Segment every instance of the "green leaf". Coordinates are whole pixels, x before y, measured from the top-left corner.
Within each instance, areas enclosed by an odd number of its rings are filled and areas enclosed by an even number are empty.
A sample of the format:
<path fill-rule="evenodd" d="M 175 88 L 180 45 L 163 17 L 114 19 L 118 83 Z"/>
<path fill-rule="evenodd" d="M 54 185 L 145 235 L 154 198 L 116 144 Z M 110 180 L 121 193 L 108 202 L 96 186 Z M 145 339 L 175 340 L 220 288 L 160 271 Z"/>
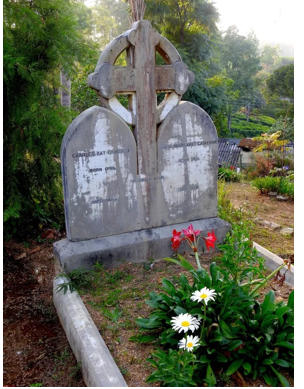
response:
<path fill-rule="evenodd" d="M 210 386 L 210 384 L 216 385 L 217 381 L 215 377 L 214 373 L 211 367 L 210 363 L 208 363 L 206 377 L 206 379 Z"/>
<path fill-rule="evenodd" d="M 210 360 L 206 355 L 202 355 L 198 361 L 198 362 L 203 363 L 209 363 L 210 361 Z"/>
<path fill-rule="evenodd" d="M 228 351 L 231 351 L 243 344 L 243 341 L 241 340 L 233 340 L 235 341 L 231 341 L 229 344 Z"/>
<path fill-rule="evenodd" d="M 223 320 L 220 320 L 219 322 L 220 326 L 220 330 L 224 337 L 226 337 L 228 339 L 233 339 L 233 336 L 229 327 Z"/>
<path fill-rule="evenodd" d="M 158 320 L 153 320 L 141 318 L 135 320 L 136 324 L 143 328 L 150 329 L 155 329 L 160 327 L 162 323 Z"/>
<path fill-rule="evenodd" d="M 241 360 L 237 360 L 232 363 L 228 368 L 226 372 L 227 375 L 231 375 L 238 370 L 241 365 L 243 364 L 244 360 L 245 359 L 239 359 Z"/>
<path fill-rule="evenodd" d="M 288 304 L 287 304 L 293 311 L 294 309 L 294 289 L 290 294 L 288 300 Z"/>
<path fill-rule="evenodd" d="M 163 277 L 161 281 L 164 288 L 168 294 L 173 295 L 176 293 L 175 287 L 174 286 L 168 279 L 164 278 Z"/>
<path fill-rule="evenodd" d="M 283 306 L 278 308 L 277 308 L 275 312 L 275 314 L 279 317 L 283 316 L 285 313 L 290 312 L 291 312 L 291 308 L 287 306 Z"/>
<path fill-rule="evenodd" d="M 250 363 L 246 362 L 243 364 L 244 371 L 245 369 L 249 374 L 251 372 L 251 368 L 252 368 Z"/>
<path fill-rule="evenodd" d="M 272 366 L 271 367 L 271 368 L 276 375 L 283 387 L 290 387 L 290 385 L 286 378 L 281 374 Z"/>
<path fill-rule="evenodd" d="M 266 295 L 262 304 L 261 305 L 262 310 L 262 314 L 265 314 L 267 310 L 268 311 L 273 310 L 275 296 L 274 291 L 270 290 Z"/>
<path fill-rule="evenodd" d="M 183 308 L 179 306 L 177 306 L 174 308 L 174 312 L 178 315 L 183 314 L 188 312 Z"/>
<path fill-rule="evenodd" d="M 271 377 L 267 374 L 263 374 L 263 377 L 267 385 L 271 386 L 272 387 L 276 387 L 277 385 L 276 386 L 277 380 L 277 378 L 273 377 Z"/>
<path fill-rule="evenodd" d="M 277 359 L 276 361 L 275 359 L 275 363 L 282 367 L 287 367 L 287 368 L 289 367 L 289 363 L 286 361 L 281 359 Z"/>
<path fill-rule="evenodd" d="M 262 364 L 266 365 L 270 365 L 274 363 L 271 359 L 267 358 L 263 360 L 262 363 Z"/>
<path fill-rule="evenodd" d="M 187 270 L 194 270 L 193 266 L 183 258 L 183 260 L 180 260 L 180 261 L 173 258 L 164 258 L 164 260 L 174 263 L 183 267 Z"/>
<path fill-rule="evenodd" d="M 218 353 L 217 352 L 216 360 L 219 362 L 224 363 L 228 362 L 228 358 L 223 355 L 224 354 Z"/>
<path fill-rule="evenodd" d="M 129 339 L 129 341 L 132 341 L 142 343 L 148 343 L 156 340 L 157 336 L 158 335 L 134 335 L 136 336 L 131 336 Z"/>
<path fill-rule="evenodd" d="M 276 343 L 275 346 L 280 346 L 285 347 L 291 350 L 294 350 L 294 344 L 291 343 L 287 341 L 283 341 Z"/>

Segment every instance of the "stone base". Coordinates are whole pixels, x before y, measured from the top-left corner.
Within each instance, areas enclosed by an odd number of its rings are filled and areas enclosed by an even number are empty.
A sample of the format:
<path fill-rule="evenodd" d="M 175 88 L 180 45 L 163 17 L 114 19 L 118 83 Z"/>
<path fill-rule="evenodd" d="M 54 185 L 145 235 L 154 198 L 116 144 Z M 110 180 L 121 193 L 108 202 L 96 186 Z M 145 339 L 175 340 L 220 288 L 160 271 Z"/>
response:
<path fill-rule="evenodd" d="M 203 219 L 172 225 L 142 230 L 115 235 L 89 240 L 73 242 L 66 239 L 54 243 L 53 247 L 54 255 L 59 261 L 64 271 L 69 272 L 80 267 L 91 269 L 97 261 L 105 266 L 105 268 L 112 268 L 126 262 L 140 263 L 171 256 L 173 252 L 171 246 L 172 231 L 176 228 L 177 232 L 188 228 L 189 224 L 192 224 L 195 230 L 201 230 L 205 237 L 210 232 L 214 231 L 217 238 L 216 244 L 221 244 L 226 236 L 231 227 L 229 223 L 219 218 L 215 218 Z M 186 242 L 183 242 L 178 251 L 181 255 L 184 251 L 191 251 Z M 198 244 L 202 247 L 203 241 Z"/>

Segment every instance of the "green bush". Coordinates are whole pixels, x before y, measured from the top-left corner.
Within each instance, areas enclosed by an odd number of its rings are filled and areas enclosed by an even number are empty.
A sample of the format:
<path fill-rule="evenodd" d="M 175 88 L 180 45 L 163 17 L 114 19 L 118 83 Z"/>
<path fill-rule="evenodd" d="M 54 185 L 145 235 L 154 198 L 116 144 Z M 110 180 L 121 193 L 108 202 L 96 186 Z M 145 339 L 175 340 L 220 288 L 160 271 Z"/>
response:
<path fill-rule="evenodd" d="M 174 282 L 162 278 L 162 289 L 161 293 L 151 292 L 150 297 L 146 302 L 153 310 L 148 318 L 138 318 L 136 322 L 140 328 L 140 334 L 130 339 L 141 343 L 156 342 L 160 348 L 148 360 L 156 370 L 148 377 L 147 382 L 159 382 L 164 386 L 216 386 L 217 380 L 215 372 L 221 371 L 223 375 L 229 376 L 238 371 L 243 375 L 253 378 L 263 377 L 267 384 L 276 387 L 279 383 L 284 386 L 290 386 L 285 377 L 280 373 L 284 370 L 292 373 L 294 366 L 294 291 L 290 294 L 288 302 L 274 302 L 274 292 L 270 291 L 262 301 L 258 300 L 258 289 L 280 269 L 276 269 L 268 278 L 263 277 L 263 261 L 257 254 L 248 238 L 249 233 L 244 225 L 234 227 L 225 244 L 219 247 L 222 252 L 220 266 L 212 263 L 208 272 L 202 268 L 196 269 L 181 256 L 178 256 L 179 260 L 167 258 L 171 262 L 178 263 L 188 271 L 189 277 L 182 275 Z M 194 349 L 187 349 L 181 345 L 184 337 L 184 342 L 193 342 L 188 340 L 188 333 L 180 333 L 183 325 L 189 326 L 189 322 L 181 322 L 179 332 L 173 329 L 172 319 L 177 320 L 186 318 L 200 323 L 194 327 L 191 335 L 196 338 Z M 206 293 L 214 296 L 208 300 L 197 301 L 191 297 L 198 294 Z M 188 343 L 189 347 L 194 343 Z"/>
<path fill-rule="evenodd" d="M 260 190 L 261 193 L 266 193 L 266 194 L 272 191 L 278 193 L 282 195 L 287 195 L 291 197 L 292 199 L 294 196 L 294 187 L 293 176 L 290 177 L 286 176 L 281 177 L 283 176 L 272 177 L 268 176 L 269 177 L 264 177 L 256 178 L 256 179 L 252 181 L 252 186 Z"/>
<path fill-rule="evenodd" d="M 241 180 L 242 175 L 232 168 L 230 168 L 220 167 L 218 170 L 218 178 L 219 180 L 223 180 L 227 182 L 240 182 Z"/>

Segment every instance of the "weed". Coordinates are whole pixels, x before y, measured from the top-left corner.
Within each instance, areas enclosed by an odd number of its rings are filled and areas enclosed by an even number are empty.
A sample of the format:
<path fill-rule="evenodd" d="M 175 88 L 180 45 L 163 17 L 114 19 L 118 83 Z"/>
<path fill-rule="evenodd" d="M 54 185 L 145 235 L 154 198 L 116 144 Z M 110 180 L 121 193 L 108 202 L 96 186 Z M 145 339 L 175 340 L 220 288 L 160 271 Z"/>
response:
<path fill-rule="evenodd" d="M 106 309 L 103 310 L 103 314 L 108 318 L 115 323 L 118 323 L 119 318 L 121 317 L 123 312 L 119 306 L 117 304 L 115 308 L 115 309 L 111 311 L 110 311 Z"/>
<path fill-rule="evenodd" d="M 57 363 L 58 361 L 60 365 L 64 364 L 66 360 L 69 356 L 69 353 L 66 347 L 63 352 L 62 351 L 61 355 L 56 355 L 55 353 L 54 357 Z"/>
<path fill-rule="evenodd" d="M 118 367 L 120 368 L 121 373 L 123 376 L 127 376 L 130 375 L 130 374 L 127 368 L 123 366 Z"/>
<path fill-rule="evenodd" d="M 78 362 L 76 365 L 71 368 L 71 374 L 70 372 L 69 376 L 72 377 L 76 378 L 80 376 L 81 372 L 81 362 Z"/>

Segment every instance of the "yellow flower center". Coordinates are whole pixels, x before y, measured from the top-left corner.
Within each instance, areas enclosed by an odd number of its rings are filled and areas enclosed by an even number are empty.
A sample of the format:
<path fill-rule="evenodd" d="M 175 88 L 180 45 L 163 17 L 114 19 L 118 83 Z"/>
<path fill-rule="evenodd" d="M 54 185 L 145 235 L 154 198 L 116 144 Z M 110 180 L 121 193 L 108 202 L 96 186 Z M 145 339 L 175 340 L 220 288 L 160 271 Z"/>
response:
<path fill-rule="evenodd" d="M 184 327 L 187 327 L 191 324 L 187 321 L 184 321 L 180 324 Z"/>
<path fill-rule="evenodd" d="M 191 342 L 190 341 L 187 345 L 188 349 L 189 348 L 193 347 L 193 343 Z"/>
<path fill-rule="evenodd" d="M 209 296 L 206 294 L 201 294 L 200 298 L 201 297 L 203 299 L 207 298 Z"/>

